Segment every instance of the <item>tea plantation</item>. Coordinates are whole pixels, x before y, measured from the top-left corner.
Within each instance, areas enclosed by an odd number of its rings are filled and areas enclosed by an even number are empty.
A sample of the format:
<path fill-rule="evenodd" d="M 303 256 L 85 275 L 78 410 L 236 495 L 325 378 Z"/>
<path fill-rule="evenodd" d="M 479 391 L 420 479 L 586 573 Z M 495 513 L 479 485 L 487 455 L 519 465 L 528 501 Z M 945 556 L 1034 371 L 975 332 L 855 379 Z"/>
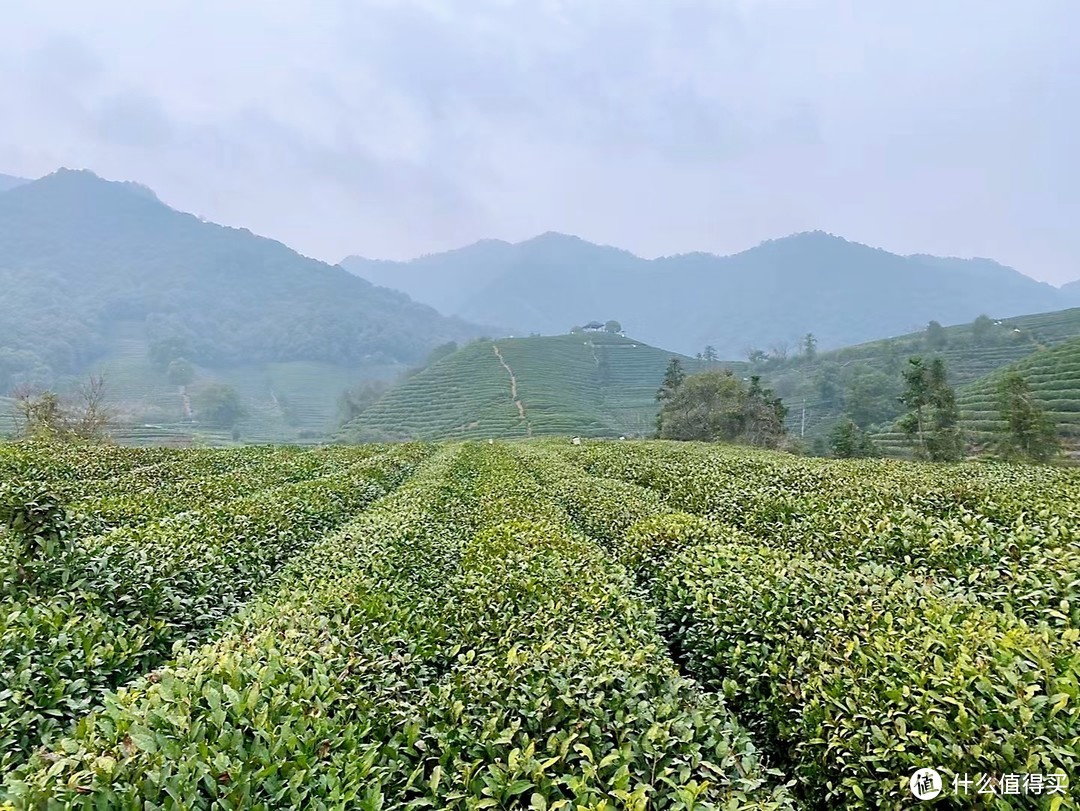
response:
<path fill-rule="evenodd" d="M 655 395 L 670 359 L 678 356 L 687 372 L 702 370 L 705 364 L 615 334 L 587 333 L 578 335 L 542 336 L 473 342 L 395 386 L 342 430 L 341 437 L 349 441 L 496 439 L 575 434 L 593 437 L 644 436 L 653 432 L 657 409 Z M 724 365 L 740 370 L 738 362 Z"/>
<path fill-rule="evenodd" d="M 753 809 L 912 808 L 911 774 L 932 765 L 943 777 L 937 808 L 1073 808 L 1080 753 L 1080 470 L 992 464 L 928 465 L 897 461 L 830 461 L 693 443 L 543 440 L 512 442 L 193 450 L 0 445 L 0 808 L 192 809 Z M 962 776 L 988 778 L 989 792 L 953 787 Z"/>

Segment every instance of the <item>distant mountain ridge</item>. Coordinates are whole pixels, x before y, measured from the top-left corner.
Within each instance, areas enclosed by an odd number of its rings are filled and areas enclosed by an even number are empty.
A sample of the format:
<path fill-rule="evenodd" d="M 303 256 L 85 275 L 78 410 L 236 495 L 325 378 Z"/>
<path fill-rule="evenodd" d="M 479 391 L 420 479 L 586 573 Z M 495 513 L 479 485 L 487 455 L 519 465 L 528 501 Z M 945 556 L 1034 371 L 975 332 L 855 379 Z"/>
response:
<path fill-rule="evenodd" d="M 153 385 L 166 385 L 164 370 L 144 370 L 154 345 L 166 343 L 210 378 L 240 386 L 242 380 L 269 381 L 248 386 L 280 409 L 274 364 L 319 364 L 337 379 L 361 379 L 360 370 L 377 367 L 382 371 L 421 360 L 435 345 L 477 337 L 486 330 L 457 318 L 449 318 L 399 292 L 378 287 L 337 267 L 304 257 L 278 242 L 254 235 L 246 229 L 222 227 L 167 207 L 144 185 L 106 181 L 87 171 L 64 170 L 0 193 L 0 395 L 25 382 L 53 387 L 93 369 L 105 359 L 124 358 L 113 378 L 125 378 L 138 365 L 138 375 L 130 387 L 135 398 Z M 343 386 L 325 396 L 325 411 L 332 411 Z"/>
<path fill-rule="evenodd" d="M 1070 300 L 1072 304 L 1080 306 L 1080 280 L 1064 284 L 1060 289 Z"/>
<path fill-rule="evenodd" d="M 478 322 L 507 324 L 522 332 L 559 333 L 593 318 L 613 318 L 646 342 L 693 354 L 711 343 L 726 359 L 743 357 L 746 349 L 793 342 L 812 331 L 825 349 L 918 330 L 931 320 L 959 324 L 982 313 L 997 317 L 1061 309 L 1074 303 L 1079 294 L 1036 281 L 992 260 L 946 258 L 921 255 L 902 256 L 821 232 L 808 232 L 770 241 L 729 257 L 697 252 L 646 260 L 618 248 L 596 245 L 576 237 L 550 233 L 516 244 L 492 240 L 406 262 L 375 261 L 348 256 L 341 265 L 374 283 L 402 290 L 444 312 Z"/>
<path fill-rule="evenodd" d="M 28 179 L 4 174 L 0 172 L 0 193 L 24 184 L 30 182 Z"/>

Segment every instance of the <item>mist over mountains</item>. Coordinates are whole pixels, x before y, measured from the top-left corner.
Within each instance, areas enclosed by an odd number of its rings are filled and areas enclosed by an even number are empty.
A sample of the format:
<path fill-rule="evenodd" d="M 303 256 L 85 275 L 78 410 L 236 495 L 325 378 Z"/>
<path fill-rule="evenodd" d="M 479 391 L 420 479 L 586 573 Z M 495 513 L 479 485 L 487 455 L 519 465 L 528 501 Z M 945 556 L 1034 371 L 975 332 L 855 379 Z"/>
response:
<path fill-rule="evenodd" d="M 944 258 L 920 254 L 902 256 L 816 231 L 773 240 L 729 257 L 698 252 L 647 260 L 623 250 L 552 232 L 515 244 L 493 239 L 404 263 L 348 257 L 337 267 L 304 257 L 282 244 L 238 228 L 222 227 L 168 208 L 143 184 L 109 182 L 89 172 L 62 170 L 33 182 L 3 176 L 9 187 L 0 196 L 0 281 L 5 289 L 0 326 L 0 386 L 31 377 L 44 381 L 57 374 L 76 374 L 109 350 L 114 325 L 135 326 L 145 341 L 178 340 L 192 362 L 215 367 L 298 360 L 336 363 L 347 368 L 372 363 L 407 364 L 422 358 L 433 346 L 483 335 L 561 334 L 593 320 L 617 319 L 627 333 L 649 344 L 692 355 L 711 344 L 723 358 L 742 358 L 750 347 L 781 354 L 812 331 L 823 350 L 921 329 L 929 322 L 963 323 L 985 313 L 997 318 L 1080 305 L 1080 282 L 1056 288 L 989 259 Z"/>
<path fill-rule="evenodd" d="M 983 313 L 998 317 L 1058 309 L 1080 303 L 1080 283 L 1057 289 L 989 259 L 958 259 L 921 255 L 901 256 L 821 232 L 808 232 L 770 241 L 729 257 L 696 252 L 647 261 L 619 248 L 596 245 L 576 237 L 551 232 L 517 244 L 488 239 L 460 249 L 404 262 L 378 261 L 352 256 L 342 261 L 342 266 L 373 283 L 399 289 L 441 311 L 475 322 L 505 324 L 520 332 L 560 333 L 592 320 L 618 319 L 627 332 L 648 343 L 691 354 L 710 344 L 724 357 L 738 358 L 750 347 L 766 348 L 796 343 L 804 333 L 813 332 L 824 349 L 917 330 L 933 319 L 945 324 L 966 322 Z"/>
<path fill-rule="evenodd" d="M 78 374 L 115 346 L 119 325 L 149 346 L 156 341 L 174 341 L 188 361 L 206 366 L 223 367 L 285 361 L 320 361 L 355 367 L 368 363 L 409 363 L 423 357 L 435 344 L 477 336 L 481 328 L 444 316 L 398 292 L 376 286 L 338 267 L 304 257 L 282 244 L 242 229 L 222 227 L 171 209 L 141 184 L 108 182 L 87 171 L 64 170 L 0 193 L 0 366 L 0 390 L 27 379 L 46 384 L 59 375 Z"/>

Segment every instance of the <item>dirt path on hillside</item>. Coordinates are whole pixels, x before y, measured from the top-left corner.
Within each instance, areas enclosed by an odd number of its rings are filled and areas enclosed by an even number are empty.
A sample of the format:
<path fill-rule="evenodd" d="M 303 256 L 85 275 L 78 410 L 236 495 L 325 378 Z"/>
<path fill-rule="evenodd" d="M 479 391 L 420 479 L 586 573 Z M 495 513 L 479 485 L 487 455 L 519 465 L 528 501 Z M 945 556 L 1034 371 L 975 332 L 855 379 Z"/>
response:
<path fill-rule="evenodd" d="M 182 409 L 185 416 L 189 420 L 193 419 L 193 414 L 189 394 L 188 394 L 186 385 L 181 385 L 179 388 L 179 392 L 181 399 Z"/>
<path fill-rule="evenodd" d="M 519 417 L 525 422 L 527 430 L 527 435 L 531 437 L 532 433 L 531 423 L 528 421 L 525 406 L 518 396 L 516 376 L 511 368 L 506 362 L 501 353 L 497 345 L 493 344 L 494 352 L 501 366 L 505 369 L 509 376 L 511 389 L 511 397 L 519 413 Z"/>
<path fill-rule="evenodd" d="M 587 341 L 590 351 L 592 357 L 598 369 L 600 365 L 600 361 L 597 355 L 595 344 L 591 340 Z"/>

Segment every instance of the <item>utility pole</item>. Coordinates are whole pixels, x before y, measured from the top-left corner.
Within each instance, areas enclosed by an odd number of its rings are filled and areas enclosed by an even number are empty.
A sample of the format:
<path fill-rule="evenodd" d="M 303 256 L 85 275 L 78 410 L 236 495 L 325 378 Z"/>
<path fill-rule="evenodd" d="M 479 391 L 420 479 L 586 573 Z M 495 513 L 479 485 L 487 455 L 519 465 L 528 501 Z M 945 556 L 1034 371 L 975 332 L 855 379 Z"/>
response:
<path fill-rule="evenodd" d="M 805 397 L 802 404 L 801 414 L 800 439 L 804 438 L 805 428 L 805 418 L 806 414 L 805 401 Z"/>

